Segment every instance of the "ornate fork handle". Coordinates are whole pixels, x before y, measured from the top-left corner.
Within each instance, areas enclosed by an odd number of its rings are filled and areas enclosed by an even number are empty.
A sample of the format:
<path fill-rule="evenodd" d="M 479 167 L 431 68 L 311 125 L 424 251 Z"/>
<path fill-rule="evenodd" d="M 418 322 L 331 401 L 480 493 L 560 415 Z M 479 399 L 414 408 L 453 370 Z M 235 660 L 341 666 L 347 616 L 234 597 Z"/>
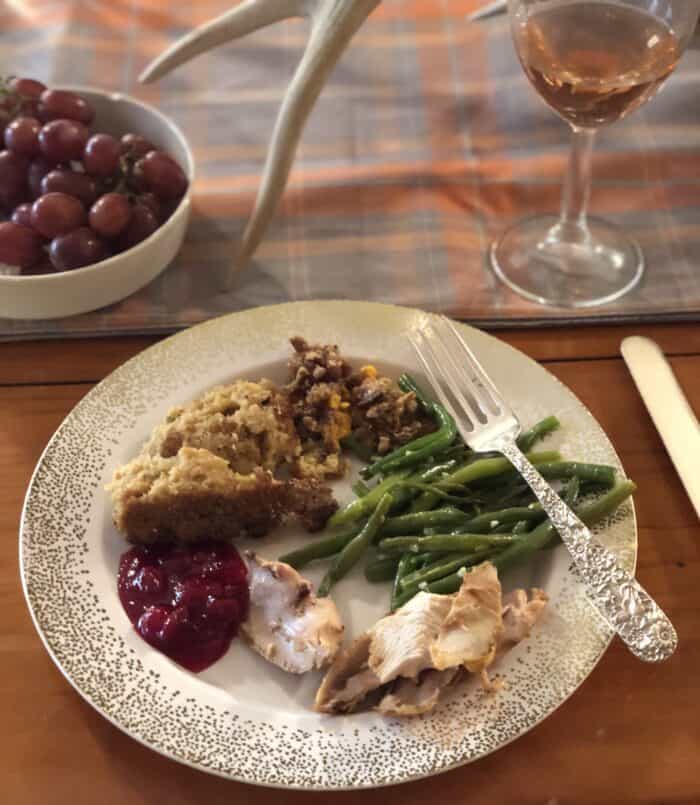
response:
<path fill-rule="evenodd" d="M 524 478 L 544 508 L 572 556 L 579 576 L 586 588 L 588 594 L 603 616 L 636 656 L 645 661 L 658 662 L 668 658 L 675 650 L 678 640 L 675 629 L 667 616 L 633 576 L 621 567 L 612 553 L 593 537 L 583 522 L 574 514 L 521 452 L 513 440 L 507 439 L 494 444 L 495 449 L 503 453 Z"/>

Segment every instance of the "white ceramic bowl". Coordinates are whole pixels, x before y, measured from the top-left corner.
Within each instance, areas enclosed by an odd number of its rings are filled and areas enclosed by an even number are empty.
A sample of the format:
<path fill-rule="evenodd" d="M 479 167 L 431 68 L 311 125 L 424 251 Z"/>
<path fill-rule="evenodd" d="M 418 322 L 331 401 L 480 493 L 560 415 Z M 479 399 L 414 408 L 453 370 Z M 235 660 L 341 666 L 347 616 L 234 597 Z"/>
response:
<path fill-rule="evenodd" d="M 37 276 L 0 276 L 0 317 L 19 319 L 61 318 L 100 308 L 125 298 L 150 282 L 168 266 L 182 245 L 191 211 L 191 192 L 194 175 L 193 156 L 182 132 L 155 108 L 126 95 L 79 87 L 67 87 L 84 97 L 95 108 L 95 120 L 91 130 L 120 136 L 128 131 L 140 134 L 171 155 L 180 165 L 188 177 L 189 185 L 187 192 L 171 217 L 148 238 L 130 250 L 95 264 L 71 271 Z"/>

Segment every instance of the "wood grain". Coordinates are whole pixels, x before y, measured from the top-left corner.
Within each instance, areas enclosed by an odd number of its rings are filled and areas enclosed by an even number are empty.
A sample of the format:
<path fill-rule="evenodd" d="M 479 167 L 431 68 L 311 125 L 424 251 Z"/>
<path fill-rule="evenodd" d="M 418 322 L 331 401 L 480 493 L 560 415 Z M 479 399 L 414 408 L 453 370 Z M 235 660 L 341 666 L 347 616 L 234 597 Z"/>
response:
<path fill-rule="evenodd" d="M 7 343 L 0 344 L 0 385 L 98 381 L 131 357 L 160 339 L 156 336 Z M 656 340 L 668 355 L 700 354 L 700 327 L 694 325 L 678 324 L 673 325 L 649 325 L 632 328 L 615 326 L 572 328 L 538 328 L 530 330 L 493 331 L 498 337 L 537 360 L 546 362 L 558 360 L 619 357 L 620 342 L 626 335 L 642 333 Z"/>
<path fill-rule="evenodd" d="M 621 359 L 599 359 L 628 331 L 616 329 L 614 337 L 603 328 L 599 338 L 579 338 L 579 331 L 549 331 L 540 338 L 528 333 L 528 352 L 558 355 L 553 343 L 566 344 L 567 360 L 554 360 L 548 367 L 584 401 L 611 437 L 628 472 L 639 484 L 636 502 L 640 527 L 638 577 L 674 619 L 681 639 L 679 652 L 666 664 L 651 667 L 635 661 L 619 643 L 614 643 L 595 671 L 567 703 L 526 736 L 485 759 L 436 778 L 376 791 L 316 795 L 255 788 L 210 777 L 162 758 L 121 733 L 85 704 L 52 664 L 32 626 L 20 589 L 17 555 L 17 529 L 24 492 L 35 463 L 51 434 L 76 402 L 91 388 L 91 383 L 61 383 L 61 379 L 99 376 L 143 344 L 141 340 L 72 343 L 52 346 L 52 361 L 47 361 L 46 345 L 11 345 L 16 361 L 11 369 L 2 361 L 2 382 L 35 384 L 0 388 L 0 596 L 0 699 L 4 706 L 0 736 L 2 800 L 10 805 L 143 805 L 162 802 L 171 805 L 251 803 L 265 805 L 337 802 L 362 805 L 403 805 L 407 803 L 517 803 L 545 805 L 628 805 L 700 802 L 700 778 L 697 765 L 700 742 L 700 630 L 696 627 L 700 582 L 700 526 Z M 693 406 L 700 409 L 700 347 L 695 355 L 673 358 L 673 365 Z M 699 328 L 681 328 L 662 336 L 680 347 L 693 344 Z M 595 352 L 597 360 L 585 360 L 573 350 L 582 343 Z"/>

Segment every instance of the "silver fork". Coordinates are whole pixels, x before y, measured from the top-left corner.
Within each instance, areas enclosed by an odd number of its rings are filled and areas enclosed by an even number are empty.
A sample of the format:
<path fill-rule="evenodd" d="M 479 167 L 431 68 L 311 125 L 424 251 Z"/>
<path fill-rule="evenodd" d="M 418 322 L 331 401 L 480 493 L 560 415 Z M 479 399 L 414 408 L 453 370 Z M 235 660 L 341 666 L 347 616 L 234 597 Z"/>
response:
<path fill-rule="evenodd" d="M 634 577 L 619 565 L 614 555 L 592 536 L 588 528 L 561 499 L 517 447 L 516 440 L 521 431 L 520 421 L 503 398 L 454 325 L 444 317 L 432 317 L 430 322 L 409 332 L 409 338 L 437 395 L 455 419 L 459 431 L 467 444 L 476 451 L 497 450 L 508 459 L 523 477 L 539 500 L 572 556 L 577 570 L 590 598 L 601 614 L 636 656 L 645 661 L 656 662 L 666 659 L 674 652 L 678 641 L 674 627 L 666 615 Z"/>

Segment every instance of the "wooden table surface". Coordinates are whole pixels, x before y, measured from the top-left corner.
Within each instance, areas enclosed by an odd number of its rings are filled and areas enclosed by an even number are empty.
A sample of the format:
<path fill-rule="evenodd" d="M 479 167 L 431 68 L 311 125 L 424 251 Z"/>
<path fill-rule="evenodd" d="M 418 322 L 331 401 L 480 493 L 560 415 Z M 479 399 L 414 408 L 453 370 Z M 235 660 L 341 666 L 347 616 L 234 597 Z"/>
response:
<path fill-rule="evenodd" d="M 640 524 L 638 578 L 672 617 L 680 634 L 680 649 L 670 661 L 657 667 L 637 662 L 616 640 L 591 676 L 559 710 L 524 737 L 487 758 L 432 779 L 374 791 L 328 795 L 277 791 L 232 783 L 183 767 L 146 749 L 104 720 L 79 697 L 51 662 L 33 628 L 20 588 L 17 554 L 18 523 L 24 493 L 33 468 L 49 437 L 76 402 L 112 369 L 153 341 L 145 338 L 0 344 L 0 580 L 0 701 L 4 707 L 0 735 L 0 801 L 9 805 L 102 805 L 274 803 L 435 803 L 539 803 L 543 805 L 625 805 L 629 803 L 700 803 L 700 525 L 619 355 L 620 339 L 633 332 L 655 337 L 666 351 L 694 410 L 700 410 L 700 325 L 552 329 L 498 334 L 501 338 L 541 361 L 580 397 L 607 431 L 639 489 L 635 499 Z"/>

